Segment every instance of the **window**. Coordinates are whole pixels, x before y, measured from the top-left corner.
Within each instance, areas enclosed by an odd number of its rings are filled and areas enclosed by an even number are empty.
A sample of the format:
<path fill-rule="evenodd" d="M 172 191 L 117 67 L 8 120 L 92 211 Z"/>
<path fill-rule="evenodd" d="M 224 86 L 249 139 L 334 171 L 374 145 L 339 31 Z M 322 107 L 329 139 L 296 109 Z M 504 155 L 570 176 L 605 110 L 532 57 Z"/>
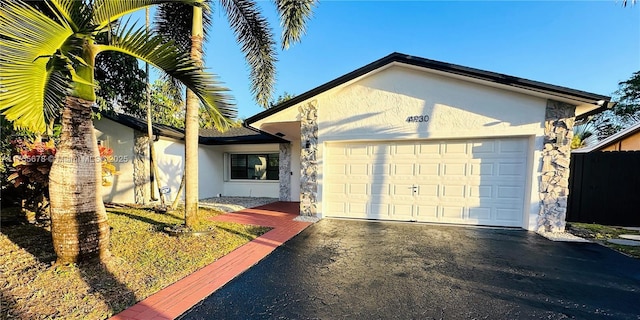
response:
<path fill-rule="evenodd" d="M 279 180 L 279 153 L 274 153 L 272 154 L 230 154 L 230 179 L 244 179 L 267 180 Z"/>

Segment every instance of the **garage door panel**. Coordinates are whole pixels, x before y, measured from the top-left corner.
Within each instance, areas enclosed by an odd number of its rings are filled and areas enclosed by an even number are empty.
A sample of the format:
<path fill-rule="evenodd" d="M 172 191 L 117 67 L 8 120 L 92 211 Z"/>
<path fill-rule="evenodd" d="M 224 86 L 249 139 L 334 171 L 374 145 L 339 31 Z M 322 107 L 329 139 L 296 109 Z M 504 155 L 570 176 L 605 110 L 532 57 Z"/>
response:
<path fill-rule="evenodd" d="M 470 143 L 471 153 L 474 154 L 485 154 L 490 155 L 496 152 L 497 148 L 496 144 L 498 144 L 494 141 L 488 140 L 487 141 L 479 142 L 474 142 Z"/>
<path fill-rule="evenodd" d="M 522 187 L 520 186 L 498 186 L 497 189 L 497 193 L 496 198 L 499 199 L 516 199 L 516 200 L 520 199 L 524 191 Z"/>
<path fill-rule="evenodd" d="M 393 154 L 396 155 L 415 157 L 416 155 L 416 147 L 420 147 L 413 144 L 409 144 L 405 145 L 396 145 L 393 149 Z"/>
<path fill-rule="evenodd" d="M 413 198 L 413 184 L 399 183 L 398 184 L 394 184 L 392 187 L 392 191 L 391 195 L 395 197 L 402 196 Z"/>
<path fill-rule="evenodd" d="M 377 219 L 388 219 L 390 215 L 390 205 L 387 203 L 371 203 L 370 206 L 369 214 L 370 218 Z"/>
<path fill-rule="evenodd" d="M 325 188 L 326 192 L 331 194 L 335 194 L 334 197 L 336 196 L 345 195 L 347 194 L 347 185 L 340 183 L 328 183 Z"/>
<path fill-rule="evenodd" d="M 495 164 L 493 163 L 473 163 L 469 165 L 470 169 L 470 172 L 469 172 L 471 176 L 491 176 L 495 175 Z"/>
<path fill-rule="evenodd" d="M 446 163 L 444 164 L 443 165 L 443 176 L 447 177 L 450 176 L 466 176 L 467 172 L 467 164 L 465 163 Z"/>
<path fill-rule="evenodd" d="M 390 218 L 392 218 L 398 220 L 403 220 L 408 221 L 413 220 L 413 206 L 410 204 L 391 204 L 390 207 L 391 209 L 391 213 Z"/>
<path fill-rule="evenodd" d="M 446 157 L 456 157 L 467 154 L 467 142 L 461 141 L 459 142 L 449 142 L 445 144 L 443 144 L 444 148 L 443 147 L 444 152 L 442 154 Z"/>
<path fill-rule="evenodd" d="M 415 221 L 512 226 L 522 226 L 527 165 L 527 139 L 503 138 L 487 139 L 353 143 L 328 145 L 326 163 L 330 164 L 325 174 L 326 197 L 323 201 L 329 204 L 325 207 L 328 211 L 335 206 L 336 212 L 326 212 L 328 216 Z"/>
<path fill-rule="evenodd" d="M 390 166 L 387 164 L 376 164 L 372 165 L 372 175 L 375 176 L 383 176 L 385 179 L 388 174 L 389 174 L 390 170 Z"/>
<path fill-rule="evenodd" d="M 368 165 L 366 164 L 349 164 L 348 167 L 348 171 L 349 175 L 353 176 L 354 175 L 368 175 Z"/>
<path fill-rule="evenodd" d="M 370 190 L 371 194 L 374 198 L 382 196 L 390 196 L 391 194 L 391 186 L 388 184 L 372 184 Z"/>
<path fill-rule="evenodd" d="M 417 189 L 417 196 L 422 198 L 425 197 L 436 197 L 440 196 L 440 186 L 437 184 L 421 184 Z"/>
<path fill-rule="evenodd" d="M 511 208 L 497 208 L 496 211 L 496 219 L 502 221 L 519 221 L 522 215 L 520 210 Z"/>
<path fill-rule="evenodd" d="M 347 205 L 347 203 L 338 201 L 336 200 L 337 201 L 328 202 L 326 205 L 328 210 L 334 214 L 335 215 L 344 215 L 348 214 Z"/>
<path fill-rule="evenodd" d="M 524 171 L 524 164 L 520 162 L 517 163 L 513 162 L 512 163 L 506 162 L 502 162 L 498 164 L 498 176 L 521 176 Z"/>
<path fill-rule="evenodd" d="M 417 145 L 417 153 L 419 157 L 420 158 L 424 159 L 429 158 L 440 158 L 442 153 L 440 149 L 440 144 L 438 143 L 434 143 L 436 144 L 421 144 Z"/>
<path fill-rule="evenodd" d="M 483 221 L 487 221 L 491 220 L 491 216 L 492 208 L 490 207 L 472 207 L 470 208 L 469 209 L 469 216 L 468 218 L 472 220 Z"/>
<path fill-rule="evenodd" d="M 490 185 L 478 185 L 476 186 L 469 186 L 468 189 L 468 194 L 470 198 L 476 198 L 482 200 L 489 200 L 495 198 L 494 187 Z"/>
<path fill-rule="evenodd" d="M 452 221 L 457 222 L 464 219 L 464 214 L 465 208 L 461 206 L 449 205 L 443 205 L 441 208 L 441 218 L 443 219 Z"/>
<path fill-rule="evenodd" d="M 400 176 L 407 176 L 411 177 L 415 176 L 415 167 L 413 163 L 409 163 L 405 164 L 392 164 L 391 166 L 392 170 L 391 171 L 393 175 L 393 178 L 397 178 Z"/>
<path fill-rule="evenodd" d="M 416 207 L 415 205 L 416 215 L 416 219 L 417 221 L 428 222 L 436 222 L 438 217 L 438 206 L 430 205 L 417 205 Z"/>
<path fill-rule="evenodd" d="M 420 177 L 429 176 L 436 177 L 440 175 L 440 164 L 438 163 L 426 163 L 422 164 L 416 164 L 417 169 L 417 173 Z"/>
<path fill-rule="evenodd" d="M 525 152 L 526 150 L 526 144 L 522 143 L 522 140 L 518 139 L 507 139 L 499 141 L 499 153 L 516 153 L 521 154 Z"/>

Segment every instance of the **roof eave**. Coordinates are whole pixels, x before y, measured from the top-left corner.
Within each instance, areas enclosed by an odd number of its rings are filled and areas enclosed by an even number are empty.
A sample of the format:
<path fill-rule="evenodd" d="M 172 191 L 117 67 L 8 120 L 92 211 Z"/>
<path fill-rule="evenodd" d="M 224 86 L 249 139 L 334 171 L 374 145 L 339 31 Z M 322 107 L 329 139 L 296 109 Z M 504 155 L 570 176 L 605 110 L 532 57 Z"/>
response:
<path fill-rule="evenodd" d="M 524 89 L 546 93 L 550 95 L 566 96 L 571 97 L 575 100 L 587 103 L 596 104 L 603 101 L 605 106 L 612 99 L 606 96 L 540 82 L 507 75 L 448 63 L 417 57 L 395 52 L 317 87 L 312 89 L 281 104 L 266 110 L 246 119 L 245 123 L 249 125 L 288 108 L 305 101 L 333 88 L 362 76 L 391 63 L 401 63 L 414 66 L 458 75 Z M 588 112 L 588 115 L 580 115 L 579 117 L 587 116 L 593 114 L 604 111 L 604 109 L 599 108 Z"/>

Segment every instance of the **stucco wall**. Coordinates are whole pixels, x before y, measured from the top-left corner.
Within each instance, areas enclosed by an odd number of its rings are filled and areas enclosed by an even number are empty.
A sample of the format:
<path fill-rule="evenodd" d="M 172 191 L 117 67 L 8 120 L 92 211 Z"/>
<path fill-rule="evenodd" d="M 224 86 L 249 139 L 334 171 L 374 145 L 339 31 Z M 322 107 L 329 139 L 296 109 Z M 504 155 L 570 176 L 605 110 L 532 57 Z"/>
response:
<path fill-rule="evenodd" d="M 119 174 L 113 177 L 113 184 L 110 186 L 102 186 L 103 201 L 107 202 L 124 203 L 135 203 L 133 173 L 134 168 L 133 163 L 134 156 L 133 152 L 134 142 L 134 136 L 133 129 L 127 127 L 106 118 L 98 120 L 94 120 L 94 126 L 97 140 L 102 141 L 103 145 L 113 149 L 114 160 L 116 160 L 114 164 Z"/>
<path fill-rule="evenodd" d="M 159 172 L 160 185 L 169 187 L 171 190 L 171 200 L 173 200 L 179 188 L 183 172 L 184 160 L 184 142 L 172 139 L 161 137 L 154 145 L 156 152 Z M 199 168 L 198 166 L 199 183 L 198 194 L 200 199 L 216 196 L 224 191 L 223 181 L 223 172 L 224 156 L 222 152 L 214 147 L 201 145 L 199 149 Z M 185 198 L 183 193 L 180 198 Z"/>
<path fill-rule="evenodd" d="M 626 137 L 617 142 L 602 149 L 601 151 L 640 151 L 640 132 L 637 132 L 634 134 Z"/>
<path fill-rule="evenodd" d="M 319 164 L 318 184 L 322 185 L 322 169 L 324 142 L 344 140 L 399 140 L 516 136 L 529 137 L 528 187 L 522 228 L 534 229 L 539 208 L 538 183 L 541 165 L 540 152 L 543 146 L 546 99 L 526 95 L 398 66 L 393 66 L 340 89 L 330 91 L 317 97 L 318 108 L 319 138 L 318 160 Z M 408 116 L 429 116 L 429 121 L 418 123 L 406 123 Z M 323 191 L 320 187 L 318 199 L 321 203 Z M 320 202 L 317 208 L 323 208 Z"/>

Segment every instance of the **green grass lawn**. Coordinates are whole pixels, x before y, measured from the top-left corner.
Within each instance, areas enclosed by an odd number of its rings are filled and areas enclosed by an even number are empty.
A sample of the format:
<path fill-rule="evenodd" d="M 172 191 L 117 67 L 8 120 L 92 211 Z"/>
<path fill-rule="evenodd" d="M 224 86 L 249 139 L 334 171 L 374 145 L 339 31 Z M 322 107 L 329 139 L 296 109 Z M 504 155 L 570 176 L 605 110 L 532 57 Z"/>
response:
<path fill-rule="evenodd" d="M 71 265 L 67 266 L 52 266 L 55 258 L 49 230 L 29 223 L 11 226 L 2 226 L 0 237 L 0 281 L 2 309 L 0 313 L 0 319 L 25 319 L 48 318 L 83 319 L 104 319 L 119 312 L 221 257 L 269 230 L 263 227 L 208 221 L 203 224 L 204 228 L 215 228 L 214 236 L 188 237 L 172 237 L 160 231 L 164 226 L 181 223 L 181 216 L 171 213 L 159 214 L 152 211 L 140 209 L 108 209 L 108 217 L 111 228 L 111 260 L 104 266 Z M 202 216 L 211 217 L 221 213 L 217 211 L 201 208 Z"/>
<path fill-rule="evenodd" d="M 619 251 L 636 258 L 640 258 L 640 247 L 627 246 L 623 245 L 619 245 L 607 242 L 606 240 L 619 238 L 620 235 L 625 234 L 640 234 L 640 232 L 631 230 L 627 230 L 619 227 L 596 224 L 578 223 L 572 222 L 567 224 L 567 232 L 574 234 L 574 235 L 600 243 L 615 250 Z"/>

